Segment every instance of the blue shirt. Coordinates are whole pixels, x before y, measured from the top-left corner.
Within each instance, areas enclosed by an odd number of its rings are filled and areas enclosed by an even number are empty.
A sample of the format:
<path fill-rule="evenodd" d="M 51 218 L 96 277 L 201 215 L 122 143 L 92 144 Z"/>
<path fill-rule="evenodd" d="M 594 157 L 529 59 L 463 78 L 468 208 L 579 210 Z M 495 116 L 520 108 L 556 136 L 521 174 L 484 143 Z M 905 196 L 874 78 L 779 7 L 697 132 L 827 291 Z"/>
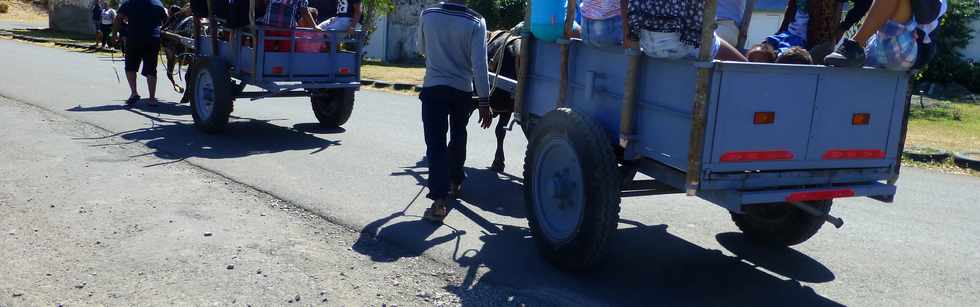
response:
<path fill-rule="evenodd" d="M 745 0 L 718 0 L 717 5 L 716 20 L 732 20 L 737 24 L 741 24 L 745 7 Z"/>
<path fill-rule="evenodd" d="M 140 42 L 155 39 L 159 39 L 161 34 L 161 26 L 167 16 L 167 14 L 160 0 L 129 0 L 122 4 L 118 11 L 118 15 L 125 16 L 128 21 L 128 32 L 127 39 Z"/>

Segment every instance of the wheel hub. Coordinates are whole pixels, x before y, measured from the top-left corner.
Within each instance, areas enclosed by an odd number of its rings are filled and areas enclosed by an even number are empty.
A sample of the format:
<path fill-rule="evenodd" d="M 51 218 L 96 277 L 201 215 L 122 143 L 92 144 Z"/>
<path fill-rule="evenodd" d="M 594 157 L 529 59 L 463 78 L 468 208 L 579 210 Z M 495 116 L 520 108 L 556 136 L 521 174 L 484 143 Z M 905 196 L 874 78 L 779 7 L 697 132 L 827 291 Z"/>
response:
<path fill-rule="evenodd" d="M 583 189 L 583 170 L 574 147 L 565 136 L 556 136 L 546 141 L 536 154 L 535 163 L 535 173 L 532 186 L 534 212 L 543 232 L 549 241 L 559 243 L 567 241 L 575 235 L 581 222 L 585 206 L 585 193 Z"/>

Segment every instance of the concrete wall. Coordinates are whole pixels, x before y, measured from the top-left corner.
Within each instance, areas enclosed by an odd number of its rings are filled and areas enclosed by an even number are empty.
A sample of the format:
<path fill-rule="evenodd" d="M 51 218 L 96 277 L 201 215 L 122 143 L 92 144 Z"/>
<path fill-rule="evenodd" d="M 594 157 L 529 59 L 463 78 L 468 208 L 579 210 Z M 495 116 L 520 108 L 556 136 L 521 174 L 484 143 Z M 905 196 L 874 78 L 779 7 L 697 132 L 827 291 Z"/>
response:
<path fill-rule="evenodd" d="M 418 17 L 423 9 L 438 4 L 441 0 L 393 0 L 396 6 L 396 10 L 388 16 L 387 41 L 386 46 L 388 59 L 392 61 L 405 62 L 419 61 L 421 59 L 416 47 L 416 41 L 418 25 Z"/>
<path fill-rule="evenodd" d="M 962 51 L 964 58 L 972 59 L 976 62 L 980 62 L 980 20 L 976 20 L 972 25 L 973 33 L 974 37 L 970 44 L 966 47 Z"/>
<path fill-rule="evenodd" d="M 90 10 L 93 0 L 51 0 L 49 3 L 49 27 L 52 29 L 67 32 L 89 34 L 94 34 L 95 30 L 95 25 L 91 22 Z"/>

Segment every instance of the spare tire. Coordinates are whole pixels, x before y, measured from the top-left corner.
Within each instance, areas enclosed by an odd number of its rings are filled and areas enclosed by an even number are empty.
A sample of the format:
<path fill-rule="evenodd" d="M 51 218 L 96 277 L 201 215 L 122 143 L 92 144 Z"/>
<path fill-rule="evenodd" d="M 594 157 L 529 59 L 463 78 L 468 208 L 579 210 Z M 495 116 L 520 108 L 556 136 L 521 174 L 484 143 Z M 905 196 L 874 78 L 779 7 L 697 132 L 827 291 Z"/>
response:
<path fill-rule="evenodd" d="M 980 152 L 967 152 L 963 153 L 956 153 L 954 156 L 954 163 L 959 166 L 965 168 L 971 169 L 975 171 L 980 171 Z"/>

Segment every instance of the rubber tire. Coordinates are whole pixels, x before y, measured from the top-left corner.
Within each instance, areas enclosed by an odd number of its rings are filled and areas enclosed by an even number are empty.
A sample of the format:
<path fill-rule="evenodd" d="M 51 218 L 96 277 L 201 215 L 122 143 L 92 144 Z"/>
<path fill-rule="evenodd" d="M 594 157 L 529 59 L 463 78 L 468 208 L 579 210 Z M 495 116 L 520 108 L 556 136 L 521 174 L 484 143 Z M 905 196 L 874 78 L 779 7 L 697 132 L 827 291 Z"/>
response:
<path fill-rule="evenodd" d="M 527 148 L 524 170 L 525 186 L 524 191 L 529 227 L 540 251 L 547 260 L 562 270 L 571 271 L 587 270 L 598 264 L 605 255 L 609 239 L 618 226 L 620 206 L 620 177 L 612 148 L 603 130 L 591 120 L 567 108 L 561 108 L 550 112 L 537 122 Z M 585 188 L 585 206 L 582 218 L 571 238 L 562 244 L 545 237 L 537 217 L 537 211 L 533 195 L 536 174 L 534 169 L 536 153 L 551 137 L 567 137 L 579 158 L 585 183 L 580 186 Z"/>
<path fill-rule="evenodd" d="M 764 245 L 783 246 L 790 246 L 803 243 L 816 234 L 825 222 L 824 218 L 812 215 L 788 203 L 775 203 L 773 204 L 749 205 L 744 207 L 745 214 L 730 212 L 733 221 L 746 237 L 753 241 Z M 762 206 L 773 206 L 786 210 L 783 218 L 779 221 L 770 222 L 758 217 L 758 210 L 762 210 Z M 832 201 L 824 201 L 810 202 L 806 203 L 826 215 L 831 211 Z"/>
<path fill-rule="evenodd" d="M 194 121 L 195 127 L 204 132 L 209 134 L 218 133 L 224 130 L 227 125 L 232 109 L 234 100 L 232 79 L 226 66 L 219 61 L 212 58 L 207 58 L 201 57 L 195 62 L 188 80 L 191 94 L 190 101 L 191 111 Z M 203 118 L 198 114 L 196 93 L 198 89 L 197 79 L 199 71 L 207 69 L 210 72 L 214 88 L 214 104 L 211 116 L 208 118 Z"/>
<path fill-rule="evenodd" d="M 975 171 L 980 171 L 980 160 L 975 159 L 968 156 L 966 154 L 976 155 L 980 155 L 980 153 L 971 152 L 969 153 L 958 153 L 954 154 L 954 163 L 959 166 L 965 168 L 971 169 Z"/>
<path fill-rule="evenodd" d="M 337 90 L 332 90 L 311 96 L 311 104 L 314 114 L 321 126 L 333 128 L 343 126 L 349 119 L 353 110 L 355 95 L 354 89 L 339 89 Z"/>
<path fill-rule="evenodd" d="M 913 150 L 906 149 L 904 153 L 908 158 L 914 161 L 926 163 L 942 163 L 948 160 L 950 153 L 939 149 L 939 153 L 920 153 Z"/>

